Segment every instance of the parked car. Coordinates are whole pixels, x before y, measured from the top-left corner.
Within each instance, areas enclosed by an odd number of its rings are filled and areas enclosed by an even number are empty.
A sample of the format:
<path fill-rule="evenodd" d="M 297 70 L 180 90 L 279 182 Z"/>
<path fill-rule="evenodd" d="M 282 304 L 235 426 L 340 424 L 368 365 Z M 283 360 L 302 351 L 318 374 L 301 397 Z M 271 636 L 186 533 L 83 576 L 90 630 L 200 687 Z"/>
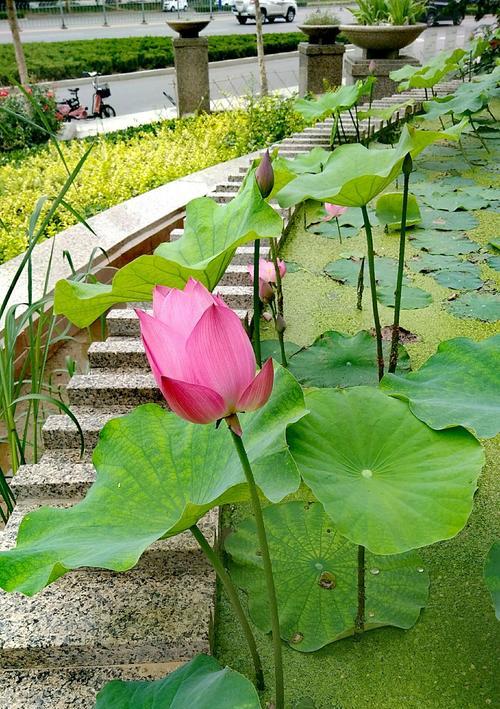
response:
<path fill-rule="evenodd" d="M 461 0 L 429 0 L 427 4 L 426 11 L 423 19 L 429 28 L 436 25 L 441 21 L 451 21 L 455 25 L 460 25 L 465 15 L 465 10 L 466 4 Z"/>
<path fill-rule="evenodd" d="M 291 23 L 294 19 L 297 12 L 297 4 L 295 0 L 261 0 L 260 5 L 263 21 L 274 22 L 276 18 L 284 18 L 286 22 Z M 254 0 L 236 0 L 232 8 L 233 13 L 240 24 L 245 24 L 249 18 L 255 20 L 255 4 Z"/>
<path fill-rule="evenodd" d="M 188 9 L 188 4 L 187 0 L 163 0 L 163 4 L 162 9 L 163 12 L 174 12 L 178 10 L 187 11 Z"/>

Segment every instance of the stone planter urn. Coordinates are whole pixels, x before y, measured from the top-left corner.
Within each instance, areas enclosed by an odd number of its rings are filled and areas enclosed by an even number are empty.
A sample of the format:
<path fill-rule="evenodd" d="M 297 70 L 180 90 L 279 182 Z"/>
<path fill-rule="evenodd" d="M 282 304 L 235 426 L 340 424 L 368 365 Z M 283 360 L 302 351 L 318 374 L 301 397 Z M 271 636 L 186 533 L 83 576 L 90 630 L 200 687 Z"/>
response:
<path fill-rule="evenodd" d="M 339 28 L 351 43 L 363 49 L 363 57 L 367 59 L 396 59 L 399 55 L 399 50 L 413 43 L 427 27 L 423 22 L 412 25 L 378 25 L 374 26 L 353 24 L 354 25 L 343 25 Z"/>
<path fill-rule="evenodd" d="M 198 38 L 201 31 L 209 24 L 210 20 L 200 20 L 178 19 L 176 20 L 170 20 L 166 22 L 168 26 L 179 34 L 180 38 L 185 39 L 191 39 Z"/>
<path fill-rule="evenodd" d="M 208 37 L 200 37 L 199 33 L 209 24 L 210 20 L 191 20 L 178 19 L 167 21 L 167 25 L 180 35 L 173 39 L 174 57 L 176 76 L 177 107 L 179 117 L 199 112 L 210 112 L 210 96 L 208 62 Z"/>
<path fill-rule="evenodd" d="M 327 45 L 335 43 L 337 37 L 340 32 L 340 25 L 324 25 L 305 24 L 297 26 L 301 32 L 307 35 L 309 43 L 312 44 Z"/>

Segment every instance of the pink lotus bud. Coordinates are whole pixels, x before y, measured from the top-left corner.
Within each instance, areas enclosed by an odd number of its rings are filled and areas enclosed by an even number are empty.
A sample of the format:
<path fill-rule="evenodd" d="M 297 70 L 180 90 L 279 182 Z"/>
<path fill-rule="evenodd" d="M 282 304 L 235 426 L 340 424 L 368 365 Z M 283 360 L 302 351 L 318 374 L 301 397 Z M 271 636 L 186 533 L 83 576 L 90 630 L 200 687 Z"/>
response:
<path fill-rule="evenodd" d="M 219 296 L 214 296 L 200 283 L 190 278 L 183 291 L 157 286 L 153 293 L 153 316 L 136 309 L 140 323 L 141 335 L 147 357 L 156 381 L 172 411 L 190 422 L 204 424 L 226 418 L 233 431 L 241 435 L 236 412 L 257 410 L 266 403 L 272 391 L 274 376 L 272 360 L 268 360 L 257 375 L 255 357 L 248 337 L 236 313 L 229 309 Z"/>
<path fill-rule="evenodd" d="M 267 149 L 255 172 L 255 178 L 259 187 L 261 194 L 264 199 L 271 193 L 274 185 L 274 173 L 269 153 Z"/>
<path fill-rule="evenodd" d="M 0 98 L 4 98 L 9 96 L 9 91 L 5 89 L 0 89 Z"/>
<path fill-rule="evenodd" d="M 372 59 L 369 63 L 368 68 L 368 70 L 370 74 L 374 74 L 376 70 L 377 66 L 376 62 Z"/>
<path fill-rule="evenodd" d="M 278 333 L 282 333 L 285 331 L 286 327 L 286 323 L 284 317 L 280 314 L 278 314 L 276 320 L 276 330 Z"/>
<path fill-rule="evenodd" d="M 324 207 L 326 212 L 327 212 L 327 216 L 322 220 L 329 221 L 335 218 L 337 218 L 343 214 L 347 211 L 347 207 L 345 207 L 329 203 L 325 203 Z"/>
<path fill-rule="evenodd" d="M 276 284 L 277 281 L 276 270 L 273 262 L 263 259 L 259 259 L 259 296 L 262 302 L 267 303 L 274 298 L 274 290 L 271 284 Z M 278 259 L 278 269 L 282 279 L 286 273 L 286 265 L 284 261 Z M 253 265 L 246 266 L 253 284 L 254 279 L 254 272 Z"/>

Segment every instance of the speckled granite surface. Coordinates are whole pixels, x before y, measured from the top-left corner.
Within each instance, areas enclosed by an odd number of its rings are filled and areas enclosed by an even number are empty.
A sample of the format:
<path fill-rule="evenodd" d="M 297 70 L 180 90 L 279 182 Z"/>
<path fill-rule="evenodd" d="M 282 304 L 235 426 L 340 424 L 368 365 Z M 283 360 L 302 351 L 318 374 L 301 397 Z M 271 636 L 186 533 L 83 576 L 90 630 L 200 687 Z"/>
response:
<path fill-rule="evenodd" d="M 156 664 L 122 665 L 107 667 L 41 668 L 26 670 L 18 670 L 0 671 L 0 705 L 5 709 L 92 709 L 98 691 L 112 679 L 135 680 L 152 680 L 162 678 L 179 667 L 181 663 L 164 663 Z"/>

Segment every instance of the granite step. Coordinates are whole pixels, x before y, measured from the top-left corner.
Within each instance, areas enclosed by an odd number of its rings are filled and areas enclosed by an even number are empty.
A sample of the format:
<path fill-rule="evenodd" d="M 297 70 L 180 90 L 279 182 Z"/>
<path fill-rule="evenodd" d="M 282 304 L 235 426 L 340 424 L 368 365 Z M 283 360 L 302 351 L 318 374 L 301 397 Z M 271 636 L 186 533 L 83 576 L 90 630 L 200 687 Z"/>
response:
<path fill-rule="evenodd" d="M 136 568 L 124 573 L 95 569 L 80 569 L 67 574 L 31 598 L 15 593 L 0 593 L 0 669 L 22 669 L 47 665 L 54 667 L 125 664 L 187 660 L 197 653 L 209 651 L 209 629 L 215 589 L 214 575 L 201 551 L 193 547 L 188 549 L 172 549 L 147 557 Z"/>
<path fill-rule="evenodd" d="M 163 403 L 163 398 L 150 371 L 139 368 L 132 368 L 121 370 L 102 368 L 80 375 L 74 375 L 67 386 L 67 394 L 71 408 L 78 407 L 93 407 L 97 410 L 105 409 L 104 416 L 115 407 L 131 407 L 146 403 Z"/>
<path fill-rule="evenodd" d="M 99 433 L 105 424 L 110 420 L 124 415 L 132 410 L 134 404 L 126 406 L 118 400 L 118 405 L 110 406 L 104 410 L 95 407 L 88 401 L 83 404 L 73 405 L 71 409 L 78 421 L 82 430 L 86 450 L 92 450 L 96 445 Z M 77 428 L 71 419 L 63 414 L 53 414 L 48 417 L 43 425 L 42 432 L 45 450 L 66 449 L 80 450 L 80 436 Z M 104 373 L 109 388 L 118 397 L 120 387 L 127 378 L 129 371 L 133 373 L 144 370 L 147 365 L 145 355 L 143 354 L 144 367 L 131 370 L 118 365 L 108 368 L 104 367 L 94 370 L 90 375 L 80 375 L 89 377 L 88 381 L 92 387 L 94 379 L 101 379 L 97 374 Z M 151 396 L 155 396 L 155 402 L 164 406 L 164 400 L 160 393 L 153 394 L 153 384 L 150 390 Z M 144 396 L 144 391 L 140 390 L 136 396 Z M 83 382 L 77 381 L 77 386 L 83 386 Z M 132 383 L 127 391 L 131 395 Z M 115 346 L 115 352 L 120 346 Z M 145 400 L 140 403 L 149 403 Z M 153 379 L 154 388 L 157 389 Z"/>
<path fill-rule="evenodd" d="M 106 319 L 107 325 L 107 329 L 109 336 L 121 338 L 126 337 L 136 337 L 140 336 L 139 321 L 134 309 L 130 308 L 123 308 L 119 309 L 114 309 L 109 312 Z M 247 310 L 233 308 L 242 321 L 246 317 Z M 240 301 L 240 295 L 238 292 L 237 297 Z"/>
<path fill-rule="evenodd" d="M 178 662 L 162 662 L 131 665 L 105 665 L 101 667 L 92 667 L 86 666 L 53 668 L 49 667 L 0 671 L 0 706 L 10 709 L 79 709 L 91 709 L 94 705 L 97 694 L 103 686 L 114 679 L 129 680 L 153 680 L 162 678 L 182 665 Z"/>
<path fill-rule="evenodd" d="M 23 505 L 27 501 L 44 500 L 48 503 L 55 499 L 77 500 L 83 497 L 90 486 L 95 480 L 95 470 L 93 464 L 89 461 L 85 462 L 75 455 L 76 451 L 74 446 L 72 449 L 56 449 L 45 452 L 37 464 L 24 465 L 19 468 L 12 481 L 11 486 L 16 496 L 17 506 L 9 519 L 8 527 L 14 518 L 20 514 L 25 515 Z"/>

